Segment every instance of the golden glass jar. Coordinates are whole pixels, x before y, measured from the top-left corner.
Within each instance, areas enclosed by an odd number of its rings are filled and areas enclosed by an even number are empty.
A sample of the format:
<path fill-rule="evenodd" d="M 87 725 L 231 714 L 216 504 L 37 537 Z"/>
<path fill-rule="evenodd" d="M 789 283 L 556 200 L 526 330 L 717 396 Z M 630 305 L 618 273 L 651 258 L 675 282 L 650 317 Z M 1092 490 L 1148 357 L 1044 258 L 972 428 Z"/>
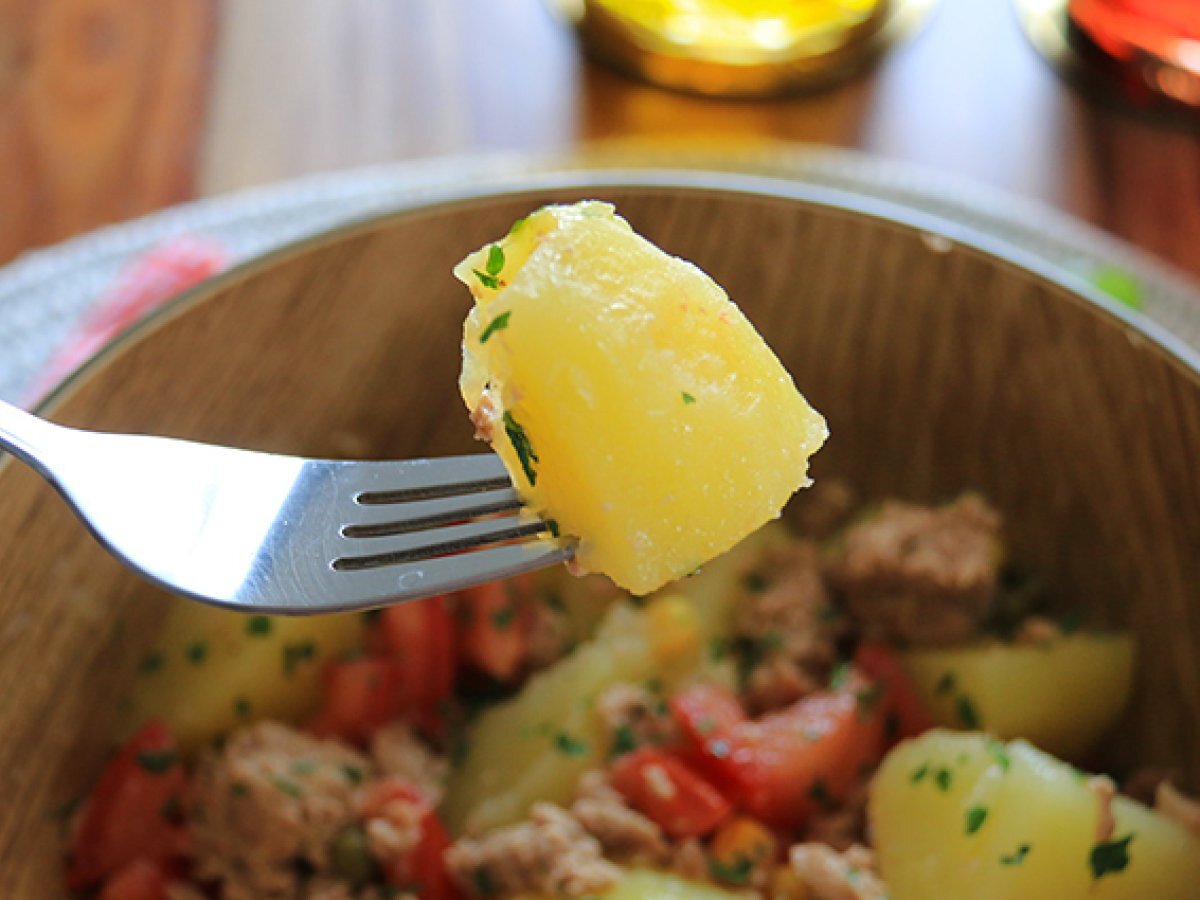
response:
<path fill-rule="evenodd" d="M 630 74 L 660 86 L 711 96 L 766 96 L 831 84 L 856 70 L 878 51 L 903 9 L 912 7 L 901 0 L 556 0 L 574 21 L 583 45 L 590 54 Z"/>

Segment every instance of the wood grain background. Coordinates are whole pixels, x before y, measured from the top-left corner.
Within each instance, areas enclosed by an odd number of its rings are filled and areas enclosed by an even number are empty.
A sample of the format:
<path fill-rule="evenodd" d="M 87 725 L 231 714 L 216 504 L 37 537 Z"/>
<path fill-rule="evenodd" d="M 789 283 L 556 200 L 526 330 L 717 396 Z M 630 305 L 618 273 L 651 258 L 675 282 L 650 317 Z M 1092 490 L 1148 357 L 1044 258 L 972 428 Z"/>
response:
<path fill-rule="evenodd" d="M 451 153 L 493 150 L 550 150 L 613 137 L 746 141 L 781 139 L 847 146 L 982 181 L 1071 211 L 1200 276 L 1200 139 L 1197 132 L 1142 121 L 1084 99 L 1061 83 L 1021 35 L 1010 0 L 943 0 L 924 27 L 864 76 L 824 93 L 765 102 L 721 102 L 675 95 L 642 86 L 580 59 L 571 35 L 537 0 L 0 0 L 0 260 L 93 227 L 185 199 L 324 170 Z"/>

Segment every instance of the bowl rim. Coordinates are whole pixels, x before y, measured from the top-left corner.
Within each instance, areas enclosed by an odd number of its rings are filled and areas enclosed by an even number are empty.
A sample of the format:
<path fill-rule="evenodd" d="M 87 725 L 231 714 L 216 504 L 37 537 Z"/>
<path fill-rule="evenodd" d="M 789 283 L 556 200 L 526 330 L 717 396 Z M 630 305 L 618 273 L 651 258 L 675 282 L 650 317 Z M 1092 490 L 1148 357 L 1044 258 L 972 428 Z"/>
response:
<path fill-rule="evenodd" d="M 99 348 L 56 384 L 31 409 L 39 415 L 50 416 L 80 386 L 110 362 L 165 323 L 239 280 L 275 265 L 292 256 L 378 228 L 390 221 L 417 213 L 497 199 L 512 199 L 554 191 L 577 191 L 583 200 L 590 189 L 680 190 L 788 201 L 856 215 L 908 229 L 931 241 L 947 240 L 981 255 L 1024 272 L 1059 289 L 1066 299 L 1111 320 L 1124 329 L 1129 340 L 1148 344 L 1200 388 L 1200 351 L 1148 316 L 1111 298 L 1081 277 L 1004 240 L 976 228 L 888 200 L 848 190 L 796 181 L 779 176 L 706 169 L 614 166 L 591 169 L 504 173 L 462 186 L 441 185 L 432 191 L 381 211 L 373 211 L 251 257 L 163 302 Z"/>

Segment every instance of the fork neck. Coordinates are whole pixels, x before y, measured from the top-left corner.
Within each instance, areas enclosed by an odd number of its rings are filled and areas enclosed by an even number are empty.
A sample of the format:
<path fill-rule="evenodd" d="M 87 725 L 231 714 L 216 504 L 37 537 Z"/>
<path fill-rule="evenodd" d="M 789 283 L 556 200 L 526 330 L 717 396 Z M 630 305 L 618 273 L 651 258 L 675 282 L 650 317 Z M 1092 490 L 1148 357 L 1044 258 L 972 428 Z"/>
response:
<path fill-rule="evenodd" d="M 53 437 L 64 430 L 60 427 L 5 402 L 0 401 L 0 448 L 8 451 L 17 457 L 40 471 L 45 471 L 44 461 Z"/>

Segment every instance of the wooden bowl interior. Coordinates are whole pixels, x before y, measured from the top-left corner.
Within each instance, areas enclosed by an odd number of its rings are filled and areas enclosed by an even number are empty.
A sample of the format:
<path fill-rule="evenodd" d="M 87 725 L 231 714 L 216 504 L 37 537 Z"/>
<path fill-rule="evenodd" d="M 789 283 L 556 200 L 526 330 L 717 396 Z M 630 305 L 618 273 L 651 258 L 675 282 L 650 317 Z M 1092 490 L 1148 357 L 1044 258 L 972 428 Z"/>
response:
<path fill-rule="evenodd" d="M 1100 622 L 1132 628 L 1142 648 L 1136 700 L 1112 747 L 1113 758 L 1169 766 L 1200 776 L 1200 606 L 1192 596 L 1200 578 L 1200 385 L 1194 372 L 1120 319 L 1048 280 L 968 246 L 931 240 L 914 227 L 819 203 L 720 189 L 633 186 L 527 192 L 429 207 L 358 226 L 283 252 L 218 280 L 109 354 L 56 402 L 53 418 L 86 427 L 159 433 L 280 451 L 343 456 L 413 456 L 472 451 L 471 431 L 456 390 L 461 322 L 470 298 L 448 272 L 460 257 L 542 202 L 592 196 L 613 200 L 633 225 L 670 251 L 694 260 L 721 282 L 768 339 L 811 401 L 828 416 L 833 437 L 815 462 L 815 476 L 844 476 L 866 496 L 894 495 L 929 501 L 977 488 L 1005 513 L 1011 557 L 1038 575 L 1061 607 L 1082 607 Z M 139 656 L 172 601 L 137 581 L 98 549 L 51 490 L 22 466 L 0 466 L 0 573 L 0 736 L 0 897 L 59 897 L 62 824 L 51 813 L 86 790 L 112 746 L 112 723 Z"/>

